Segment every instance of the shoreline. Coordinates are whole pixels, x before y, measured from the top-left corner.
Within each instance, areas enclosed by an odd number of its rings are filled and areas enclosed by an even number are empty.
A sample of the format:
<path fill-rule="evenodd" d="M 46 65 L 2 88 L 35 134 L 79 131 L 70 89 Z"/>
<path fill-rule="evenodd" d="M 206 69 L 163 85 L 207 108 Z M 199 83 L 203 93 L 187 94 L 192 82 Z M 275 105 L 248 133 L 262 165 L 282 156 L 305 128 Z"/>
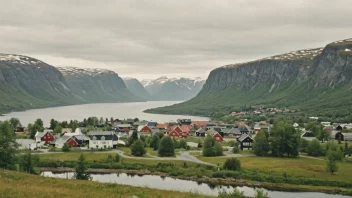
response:
<path fill-rule="evenodd" d="M 93 169 L 89 168 L 88 172 L 92 174 L 102 174 L 121 173 L 141 175 L 151 175 L 164 177 L 168 177 L 172 178 L 204 183 L 212 185 L 219 185 L 242 186 L 246 186 L 254 188 L 264 188 L 270 191 L 296 192 L 317 192 L 321 193 L 343 195 L 350 196 L 352 195 L 352 191 L 346 188 L 319 186 L 297 185 L 292 184 L 260 182 L 242 179 L 221 178 L 197 177 L 171 176 L 166 173 L 156 172 L 144 169 L 140 170 L 114 169 Z M 54 173 L 74 172 L 74 168 L 55 168 L 43 167 L 38 169 L 42 172 L 45 171 L 50 171 Z"/>

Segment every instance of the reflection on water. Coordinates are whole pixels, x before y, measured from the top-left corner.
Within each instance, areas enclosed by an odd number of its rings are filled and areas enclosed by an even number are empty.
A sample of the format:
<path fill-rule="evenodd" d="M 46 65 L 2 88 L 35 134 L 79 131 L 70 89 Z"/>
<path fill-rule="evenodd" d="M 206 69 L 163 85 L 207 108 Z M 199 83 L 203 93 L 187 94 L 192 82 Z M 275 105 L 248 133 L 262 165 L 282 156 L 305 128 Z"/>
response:
<path fill-rule="evenodd" d="M 165 190 L 172 190 L 186 192 L 192 192 L 207 195 L 211 195 L 216 196 L 220 192 L 226 191 L 227 192 L 232 192 L 236 188 L 241 191 L 243 191 L 246 196 L 254 196 L 255 188 L 245 186 L 239 187 L 233 187 L 229 185 L 220 185 L 208 184 L 200 182 L 178 179 L 163 176 L 145 175 L 140 175 L 128 173 L 110 173 L 106 174 L 92 174 L 92 180 L 105 183 L 114 183 L 135 186 L 146 187 Z M 321 193 L 309 192 L 305 193 L 295 192 L 291 192 L 269 191 L 265 190 L 271 198 L 298 198 L 296 197 L 305 198 L 348 198 L 348 196 L 336 195 L 332 195 Z M 48 171 L 41 173 L 42 176 L 48 177 L 65 178 L 72 179 L 75 174 L 71 172 L 63 173 L 55 173 Z"/>

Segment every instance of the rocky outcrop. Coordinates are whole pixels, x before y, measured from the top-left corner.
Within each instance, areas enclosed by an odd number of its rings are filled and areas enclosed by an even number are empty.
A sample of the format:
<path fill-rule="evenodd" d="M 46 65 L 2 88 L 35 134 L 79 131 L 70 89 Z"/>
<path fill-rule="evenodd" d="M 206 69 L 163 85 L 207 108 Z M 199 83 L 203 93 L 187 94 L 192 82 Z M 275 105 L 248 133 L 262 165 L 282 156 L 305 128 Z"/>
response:
<path fill-rule="evenodd" d="M 184 103 L 164 108 L 149 110 L 149 112 L 195 114 L 206 115 L 210 115 L 216 111 L 228 112 L 240 106 L 245 106 L 257 104 L 261 104 L 281 106 L 288 106 L 296 108 L 311 109 L 335 109 L 350 106 L 352 99 L 352 93 L 349 92 L 352 85 L 352 38 L 328 44 L 325 48 L 308 49 L 296 51 L 266 58 L 250 62 L 223 66 L 214 70 L 210 73 L 202 90 L 196 97 Z"/>

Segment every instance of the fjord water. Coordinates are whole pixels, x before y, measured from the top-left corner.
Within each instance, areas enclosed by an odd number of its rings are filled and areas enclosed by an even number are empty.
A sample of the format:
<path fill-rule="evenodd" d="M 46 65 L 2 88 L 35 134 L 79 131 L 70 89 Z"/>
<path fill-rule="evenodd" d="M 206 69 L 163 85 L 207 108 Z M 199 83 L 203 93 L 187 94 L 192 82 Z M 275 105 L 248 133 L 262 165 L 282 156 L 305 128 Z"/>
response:
<path fill-rule="evenodd" d="M 253 197 L 255 192 L 254 188 L 244 186 L 242 187 L 236 187 L 221 185 L 209 185 L 205 183 L 200 183 L 198 182 L 172 178 L 168 177 L 164 177 L 151 175 L 130 175 L 123 173 L 110 173 L 108 174 L 91 174 L 92 180 L 104 183 L 114 183 L 135 186 L 146 187 L 165 190 L 170 190 L 186 192 L 192 192 L 206 195 L 210 195 L 217 196 L 220 191 L 232 192 L 236 188 L 241 191 L 245 192 L 245 195 Z M 333 195 L 321 193 L 309 192 L 289 192 L 271 191 L 265 190 L 269 195 L 270 198 L 294 198 L 298 197 L 303 198 L 347 198 L 348 196 L 337 195 Z M 71 172 L 63 173 L 54 173 L 49 171 L 45 171 L 40 175 L 47 177 L 63 178 L 72 179 L 75 174 Z"/>
<path fill-rule="evenodd" d="M 52 118 L 59 121 L 79 120 L 80 121 L 91 116 L 109 118 L 113 117 L 115 119 L 139 118 L 141 120 L 155 121 L 162 122 L 171 121 L 175 121 L 179 118 L 189 118 L 193 120 L 209 120 L 209 118 L 203 117 L 192 116 L 172 115 L 152 114 L 144 113 L 143 111 L 150 108 L 153 108 L 172 105 L 182 101 L 149 101 L 147 102 L 121 103 L 104 103 L 90 104 L 67 106 L 56 107 L 39 109 L 34 109 L 21 112 L 14 112 L 0 116 L 0 120 L 4 120 L 9 119 L 13 117 L 20 119 L 22 125 L 26 126 L 30 123 L 33 123 L 37 118 L 41 118 L 44 122 L 44 126 L 49 126 L 50 120 Z"/>

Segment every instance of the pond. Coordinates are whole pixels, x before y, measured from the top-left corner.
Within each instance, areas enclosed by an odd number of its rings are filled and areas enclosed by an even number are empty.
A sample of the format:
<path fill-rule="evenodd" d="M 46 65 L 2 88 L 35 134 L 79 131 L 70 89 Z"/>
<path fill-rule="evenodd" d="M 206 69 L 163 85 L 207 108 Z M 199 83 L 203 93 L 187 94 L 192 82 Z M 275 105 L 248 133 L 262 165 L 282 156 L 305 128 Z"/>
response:
<path fill-rule="evenodd" d="M 152 175 L 134 175 L 123 173 L 109 173 L 107 174 L 91 174 L 92 180 L 105 183 L 114 183 L 134 186 L 154 188 L 157 189 L 178 191 L 187 192 L 193 192 L 206 195 L 210 195 L 217 196 L 219 192 L 227 191 L 228 192 L 232 192 L 236 188 L 241 191 L 242 191 L 248 196 L 254 196 L 255 189 L 250 187 L 242 186 L 235 187 L 223 185 L 218 185 L 214 186 L 209 184 L 192 181 Z M 263 189 L 269 194 L 270 198 L 294 198 L 298 197 L 303 198 L 347 198 L 348 196 L 337 195 L 333 195 L 321 193 L 311 192 L 290 192 L 270 191 Z M 45 177 L 49 177 L 62 178 L 72 179 L 75 174 L 71 172 L 61 173 L 56 173 L 49 171 L 44 171 L 41 175 Z"/>

